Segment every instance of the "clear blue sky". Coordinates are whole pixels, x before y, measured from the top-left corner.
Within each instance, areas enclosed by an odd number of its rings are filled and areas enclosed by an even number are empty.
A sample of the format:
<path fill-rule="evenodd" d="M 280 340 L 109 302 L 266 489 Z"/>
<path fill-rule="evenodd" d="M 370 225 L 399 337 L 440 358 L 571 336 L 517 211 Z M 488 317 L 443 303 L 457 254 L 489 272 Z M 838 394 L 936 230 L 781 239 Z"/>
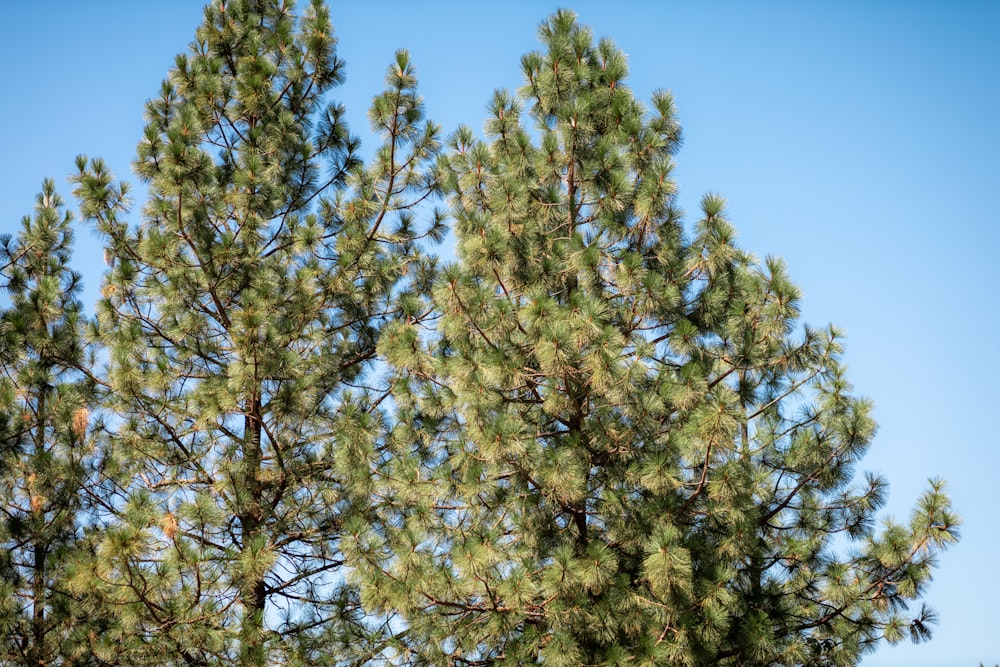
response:
<path fill-rule="evenodd" d="M 702 192 L 725 194 L 744 246 L 756 253 L 781 255 L 804 292 L 804 317 L 813 324 L 833 322 L 848 330 L 846 361 L 858 391 L 875 399 L 881 431 L 861 468 L 885 473 L 893 486 L 888 510 L 903 520 L 929 476 L 945 477 L 965 522 L 962 541 L 944 556 L 928 597 L 942 619 L 930 644 L 883 648 L 862 663 L 867 667 L 969 665 L 1000 663 L 1000 449 L 994 417 L 1000 412 L 998 369 L 1000 207 L 993 200 L 1000 188 L 1000 3 L 814 2 L 567 2 L 598 35 L 611 36 L 630 57 L 630 86 L 644 99 L 657 87 L 673 90 L 686 133 L 676 172 L 684 207 L 695 212 Z M 129 178 L 133 149 L 141 134 L 143 101 L 155 94 L 176 53 L 185 49 L 201 17 L 201 1 L 4 2 L 0 48 L 6 67 L 0 117 L 0 232 L 14 231 L 46 176 L 55 177 L 66 200 L 75 154 L 103 155 L 120 178 Z M 342 2 L 332 10 L 348 77 L 340 92 L 355 130 L 365 129 L 365 112 L 397 47 L 409 47 L 431 117 L 449 131 L 461 122 L 480 127 L 492 89 L 520 85 L 519 56 L 535 47 L 536 24 L 560 4 L 541 2 L 447 3 L 389 2 Z M 77 265 L 86 277 L 88 302 L 97 294 L 101 250 L 92 233 L 80 228 Z"/>

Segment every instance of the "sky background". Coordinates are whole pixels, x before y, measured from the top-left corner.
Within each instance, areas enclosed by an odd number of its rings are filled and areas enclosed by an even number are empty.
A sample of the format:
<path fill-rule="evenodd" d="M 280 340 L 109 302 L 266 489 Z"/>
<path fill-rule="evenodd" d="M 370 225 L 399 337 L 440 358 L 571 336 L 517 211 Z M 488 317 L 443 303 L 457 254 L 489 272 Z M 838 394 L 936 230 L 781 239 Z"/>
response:
<path fill-rule="evenodd" d="M 629 84 L 641 100 L 660 87 L 673 90 L 685 134 L 675 173 L 690 225 L 705 191 L 723 193 L 743 246 L 759 256 L 780 255 L 803 292 L 803 319 L 817 326 L 832 322 L 848 331 L 846 361 L 858 392 L 874 399 L 881 432 L 859 468 L 884 473 L 892 484 L 887 512 L 904 521 L 929 476 L 944 477 L 964 521 L 962 542 L 944 554 L 927 598 L 942 619 L 930 644 L 883 647 L 862 662 L 867 667 L 1000 664 L 1000 448 L 998 444 L 998 312 L 1000 217 L 996 200 L 1000 178 L 1000 2 L 806 2 L 565 2 L 423 3 L 385 1 L 336 3 L 331 11 L 348 80 L 337 92 L 354 130 L 367 139 L 365 113 L 397 48 L 407 47 L 417 68 L 428 113 L 448 133 L 463 122 L 480 131 L 492 90 L 521 86 L 520 55 L 536 47 L 536 26 L 555 8 L 568 5 L 599 35 L 613 38 L 630 59 Z M 0 50 L 5 66 L 0 124 L 0 233 L 15 232 L 45 177 L 54 177 L 65 200 L 75 207 L 67 179 L 78 153 L 104 157 L 119 179 L 135 181 L 129 167 L 142 129 L 144 101 L 156 93 L 177 52 L 185 51 L 201 18 L 201 0 L 66 2 L 1 0 Z M 88 308 L 97 295 L 102 267 L 100 242 L 87 227 L 78 227 L 76 266 L 84 275 Z"/>

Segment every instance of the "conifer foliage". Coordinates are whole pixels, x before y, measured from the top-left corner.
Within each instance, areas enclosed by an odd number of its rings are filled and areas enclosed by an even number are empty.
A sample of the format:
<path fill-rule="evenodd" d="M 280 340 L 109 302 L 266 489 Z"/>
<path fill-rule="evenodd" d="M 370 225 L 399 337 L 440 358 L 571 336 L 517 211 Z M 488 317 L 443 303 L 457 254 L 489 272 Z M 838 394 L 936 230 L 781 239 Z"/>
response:
<path fill-rule="evenodd" d="M 0 270 L 9 301 L 0 314 L 0 639 L 0 665 L 74 664 L 85 653 L 86 634 L 95 627 L 67 588 L 68 575 L 81 548 L 86 465 L 91 456 L 88 440 L 90 412 L 94 407 L 93 388 L 79 369 L 89 361 L 90 348 L 83 342 L 84 312 L 78 299 L 80 276 L 69 267 L 73 240 L 71 219 L 51 180 L 46 180 L 38 197 L 34 216 L 25 217 L 16 236 L 5 236 L 0 247 Z"/>
<path fill-rule="evenodd" d="M 148 123 L 134 167 L 150 189 L 138 226 L 126 222 L 127 187 L 114 183 L 103 162 L 79 159 L 78 192 L 84 213 L 107 238 L 110 258 L 96 329 L 109 354 L 104 501 L 108 524 L 90 575 L 119 620 L 104 658 L 125 655 L 131 664 L 334 664 L 338 645 L 363 654 L 370 631 L 353 625 L 359 614 L 354 596 L 343 586 L 342 523 L 356 510 L 352 492 L 356 443 L 379 425 L 375 408 L 383 391 L 369 372 L 381 327 L 396 318 L 414 317 L 408 296 L 429 266 L 417 253 L 420 236 L 441 233 L 436 223 L 418 233 L 411 210 L 435 188 L 429 168 L 438 145 L 435 125 L 425 122 L 407 53 L 399 51 L 369 117 L 384 143 L 367 167 L 359 163 L 340 108 L 327 97 L 342 78 L 327 8 L 317 1 L 298 16 L 281 0 L 235 0 L 210 5 L 188 56 L 181 56 L 158 96 L 147 104 Z"/>
<path fill-rule="evenodd" d="M 906 523 L 875 522 L 888 488 L 882 477 L 854 473 L 876 431 L 870 401 L 855 394 L 845 374 L 840 331 L 799 322 L 799 293 L 777 258 L 759 259 L 738 247 L 720 195 L 705 195 L 697 222 L 684 226 L 672 174 L 681 136 L 671 94 L 657 91 L 647 108 L 629 91 L 625 55 L 562 10 L 540 24 L 541 50 L 523 56 L 524 87 L 493 94 L 483 140 L 463 126 L 443 145 L 425 114 L 408 54 L 398 51 L 367 118 L 382 142 L 365 161 L 331 93 L 343 78 L 328 9 L 318 0 L 296 13 L 288 0 L 217 0 L 148 108 L 133 168 L 148 190 L 139 208 L 101 160 L 79 157 L 73 181 L 83 216 L 107 244 L 101 298 L 85 339 L 76 273 L 69 269 L 70 219 L 50 182 L 45 183 L 34 215 L 0 248 L 0 275 L 9 295 L 0 322 L 0 663 L 30 665 L 358 665 L 509 665 L 850 666 L 882 641 L 924 640 L 934 613 L 919 605 L 941 550 L 958 538 L 958 522 L 940 481 L 933 480 Z M 429 206 L 444 197 L 457 246 L 456 261 L 440 266 L 428 246 L 445 236 L 444 215 Z"/>
<path fill-rule="evenodd" d="M 452 136 L 441 169 L 458 240 L 458 261 L 443 269 L 433 291 L 437 328 L 397 322 L 380 346 L 397 373 L 398 423 L 380 469 L 380 519 L 358 541 L 366 603 L 379 610 L 403 610 L 408 631 L 403 645 L 423 665 L 852 665 L 881 639 L 924 638 L 931 613 L 906 609 L 926 587 L 936 552 L 955 539 L 957 522 L 939 482 L 933 482 L 906 524 L 872 525 L 887 488 L 878 476 L 853 484 L 853 470 L 876 432 L 869 401 L 854 395 L 845 376 L 838 330 L 798 325 L 798 292 L 776 258 L 761 262 L 737 247 L 720 196 L 708 195 L 690 238 L 681 226 L 671 171 L 680 135 L 670 94 L 656 93 L 648 110 L 631 96 L 624 54 L 561 11 L 540 26 L 543 49 L 521 59 L 525 83 L 517 95 L 498 90 L 491 102 L 485 142 L 463 127 Z"/>

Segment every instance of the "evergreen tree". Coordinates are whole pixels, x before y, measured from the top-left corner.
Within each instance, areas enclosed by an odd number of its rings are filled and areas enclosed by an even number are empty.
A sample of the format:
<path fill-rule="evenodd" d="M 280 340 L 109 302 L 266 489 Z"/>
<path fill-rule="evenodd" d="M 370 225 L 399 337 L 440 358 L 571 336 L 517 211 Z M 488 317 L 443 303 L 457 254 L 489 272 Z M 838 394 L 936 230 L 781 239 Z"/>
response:
<path fill-rule="evenodd" d="M 885 480 L 869 475 L 856 485 L 853 472 L 876 432 L 869 400 L 855 396 L 845 374 L 839 331 L 798 325 L 799 293 L 777 258 L 760 261 L 736 246 L 722 198 L 708 194 L 691 237 L 683 230 L 671 173 L 680 135 L 670 94 L 657 92 L 648 111 L 627 89 L 624 54 L 561 11 L 540 26 L 544 49 L 521 59 L 526 83 L 517 96 L 498 90 L 491 102 L 484 143 L 465 127 L 452 136 L 441 168 L 458 239 L 458 262 L 443 269 L 433 292 L 438 327 L 397 321 L 380 345 L 395 371 L 395 429 L 374 462 L 378 522 L 352 526 L 365 602 L 373 609 L 404 614 L 397 658 L 415 664 L 458 665 L 853 665 L 881 640 L 924 639 L 932 614 L 906 611 L 923 593 L 939 550 L 957 538 L 958 520 L 937 480 L 918 502 L 908 523 L 873 524 L 886 492 Z"/>
<path fill-rule="evenodd" d="M 75 555 L 82 548 L 81 513 L 89 447 L 87 442 L 93 387 L 79 370 L 87 362 L 91 352 L 83 341 L 83 312 L 78 297 L 81 277 L 69 267 L 72 250 L 71 214 L 66 212 L 51 180 L 45 180 L 33 217 L 25 217 L 16 236 L 4 236 L 0 245 L 0 264 L 10 302 L 0 314 L 0 638 L 0 664 L 34 666 L 83 664 L 86 657 L 86 634 L 95 628 L 95 619 L 82 616 L 80 602 L 71 596 L 67 585 Z"/>
<path fill-rule="evenodd" d="M 95 558 L 77 585 L 94 587 L 118 619 L 99 649 L 102 657 L 134 664 L 334 664 L 382 650 L 379 628 L 363 623 L 355 596 L 343 581 L 342 526 L 350 516 L 367 511 L 368 500 L 354 491 L 367 475 L 365 444 L 382 427 L 377 407 L 388 392 L 373 365 L 379 332 L 388 321 L 420 318 L 416 296 L 433 265 L 420 254 L 420 238 L 443 233 L 437 221 L 418 231 L 413 212 L 435 189 L 431 166 L 438 147 L 435 125 L 425 121 L 409 56 L 399 51 L 387 75 L 387 89 L 374 100 L 368 119 L 384 141 L 367 167 L 356 158 L 357 141 L 347 133 L 342 108 L 330 102 L 329 93 L 343 78 L 327 10 L 318 0 L 297 16 L 285 0 L 219 0 L 207 9 L 189 56 L 179 56 L 158 97 L 147 103 L 147 125 L 134 168 L 150 190 L 139 225 L 127 224 L 128 187 L 115 183 L 102 161 L 80 158 L 77 181 L 82 210 L 107 239 L 109 259 L 96 333 L 109 349 L 102 497 L 107 528 Z"/>

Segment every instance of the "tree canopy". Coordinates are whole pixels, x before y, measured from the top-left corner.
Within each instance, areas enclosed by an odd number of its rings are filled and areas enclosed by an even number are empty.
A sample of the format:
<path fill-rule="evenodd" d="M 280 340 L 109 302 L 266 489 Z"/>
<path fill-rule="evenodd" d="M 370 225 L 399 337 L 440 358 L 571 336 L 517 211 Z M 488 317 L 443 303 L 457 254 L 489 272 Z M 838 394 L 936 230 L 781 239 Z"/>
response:
<path fill-rule="evenodd" d="M 133 167 L 148 191 L 140 208 L 100 159 L 79 158 L 73 182 L 82 215 L 107 243 L 102 297 L 86 336 L 69 261 L 69 221 L 50 181 L 17 240 L 4 240 L 3 277 L 13 302 L 0 321 L 0 505 L 3 509 L 0 622 L 10 637 L 3 658 L 15 664 L 200 665 L 854 665 L 881 641 L 924 640 L 935 617 L 921 602 L 941 550 L 958 538 L 958 521 L 940 480 L 932 480 L 906 523 L 878 520 L 888 482 L 855 472 L 876 433 L 871 401 L 855 393 L 844 368 L 841 331 L 799 322 L 800 294 L 779 258 L 760 259 L 739 247 L 721 195 L 706 194 L 696 223 L 686 225 L 672 174 L 682 135 L 671 94 L 660 90 L 644 105 L 630 91 L 625 54 L 563 9 L 539 25 L 540 50 L 522 57 L 523 87 L 493 94 L 483 136 L 462 126 L 445 139 L 426 117 L 409 54 L 398 51 L 367 116 L 382 144 L 365 160 L 332 95 L 343 76 L 327 7 L 317 0 L 300 12 L 279 0 L 221 0 L 206 8 L 204 22 L 148 107 Z M 444 262 L 437 245 L 450 231 L 456 258 Z"/>
<path fill-rule="evenodd" d="M 627 90 L 625 58 L 610 40 L 597 40 L 565 10 L 541 24 L 542 50 L 523 57 L 524 87 L 516 94 L 498 90 L 490 104 L 485 141 L 459 128 L 441 162 L 442 185 L 454 218 L 459 260 L 442 271 L 433 292 L 436 325 L 395 324 L 381 346 L 398 373 L 399 422 L 390 439 L 396 448 L 379 464 L 389 503 L 364 540 L 370 602 L 383 609 L 403 609 L 431 663 L 506 664 L 852 664 L 880 639 L 924 638 L 931 612 L 904 613 L 929 580 L 935 552 L 954 539 L 956 522 L 939 482 L 933 482 L 908 524 L 873 527 L 887 484 L 873 475 L 853 485 L 854 469 L 875 433 L 870 401 L 853 395 L 841 361 L 841 335 L 834 326 L 816 329 L 797 323 L 799 293 L 777 258 L 760 261 L 736 246 L 721 196 L 707 194 L 690 237 L 681 224 L 671 172 L 680 134 L 670 94 L 656 92 L 647 111 Z"/>
<path fill-rule="evenodd" d="M 4 236 L 0 245 L 0 265 L 10 304 L 0 312 L 0 636 L 0 661 L 4 664 L 84 664 L 88 633 L 103 629 L 99 615 L 88 616 L 87 604 L 69 588 L 75 556 L 83 550 L 82 516 L 87 512 L 84 488 L 91 479 L 87 471 L 95 453 L 86 445 L 95 388 L 80 369 L 93 362 L 93 350 L 84 340 L 84 314 L 78 296 L 81 276 L 70 268 L 73 238 L 71 219 L 51 180 L 45 181 L 37 197 L 34 215 L 23 218 L 17 235 Z"/>

